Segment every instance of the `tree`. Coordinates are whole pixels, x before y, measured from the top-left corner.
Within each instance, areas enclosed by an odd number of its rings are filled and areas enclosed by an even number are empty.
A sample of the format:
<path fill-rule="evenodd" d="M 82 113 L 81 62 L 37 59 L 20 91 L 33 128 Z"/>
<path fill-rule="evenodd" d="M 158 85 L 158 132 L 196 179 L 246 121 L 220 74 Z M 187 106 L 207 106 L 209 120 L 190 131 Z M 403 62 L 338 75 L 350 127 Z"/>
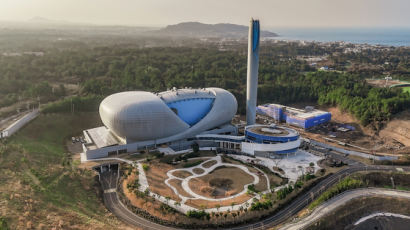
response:
<path fill-rule="evenodd" d="M 233 211 L 233 207 L 234 207 L 236 203 L 234 202 L 231 203 L 231 206 Z"/>
<path fill-rule="evenodd" d="M 234 212 L 231 213 L 231 214 L 234 220 L 235 223 L 235 217 L 238 215 Z"/>
<path fill-rule="evenodd" d="M 198 153 L 199 151 L 199 144 L 195 142 L 195 143 L 191 145 L 191 147 L 194 153 Z"/>

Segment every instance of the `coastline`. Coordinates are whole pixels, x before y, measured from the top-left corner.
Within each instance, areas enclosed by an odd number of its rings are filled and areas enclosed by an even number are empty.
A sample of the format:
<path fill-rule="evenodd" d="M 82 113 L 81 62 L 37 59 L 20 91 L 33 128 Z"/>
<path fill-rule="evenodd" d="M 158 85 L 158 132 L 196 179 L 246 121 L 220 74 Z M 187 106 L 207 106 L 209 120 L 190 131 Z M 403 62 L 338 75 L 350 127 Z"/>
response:
<path fill-rule="evenodd" d="M 356 28 L 278 28 L 270 28 L 267 30 L 277 33 L 278 37 L 267 38 L 270 39 L 284 41 L 289 41 L 307 43 L 311 42 L 320 43 L 341 43 L 359 45 L 379 46 L 388 47 L 410 47 L 410 28 L 362 28 L 364 29 Z"/>

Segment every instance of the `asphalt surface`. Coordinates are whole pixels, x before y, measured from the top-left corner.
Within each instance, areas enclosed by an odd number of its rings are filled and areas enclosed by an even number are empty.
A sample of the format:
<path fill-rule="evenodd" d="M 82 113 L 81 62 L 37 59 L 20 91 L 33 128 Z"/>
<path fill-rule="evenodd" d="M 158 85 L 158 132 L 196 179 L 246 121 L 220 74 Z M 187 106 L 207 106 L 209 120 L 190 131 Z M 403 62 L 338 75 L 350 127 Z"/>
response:
<path fill-rule="evenodd" d="M 289 224 L 279 230 L 294 230 L 303 229 L 316 222 L 321 218 L 325 216 L 330 212 L 345 204 L 349 201 L 356 198 L 363 197 L 372 197 L 377 196 L 392 197 L 410 199 L 410 192 L 406 191 L 395 190 L 380 188 L 360 188 L 346 191 L 329 200 L 318 207 L 309 215 L 298 222 Z"/>
<path fill-rule="evenodd" d="M 333 174 L 322 180 L 308 191 L 300 195 L 284 208 L 275 214 L 258 222 L 230 228 L 235 230 L 250 229 L 267 229 L 283 223 L 304 208 L 311 202 L 330 187 L 345 177 L 359 171 L 396 171 L 398 167 L 402 168 L 405 172 L 410 172 L 410 167 L 394 166 L 370 165 L 365 165 L 344 157 L 336 153 L 328 153 L 342 159 L 346 162 L 351 163 L 348 167 Z M 151 222 L 133 213 L 129 210 L 119 201 L 118 196 L 115 190 L 118 177 L 117 169 L 99 174 L 103 190 L 108 192 L 104 193 L 104 202 L 108 209 L 120 219 L 132 226 L 145 229 L 176 229 Z"/>
<path fill-rule="evenodd" d="M 145 229 L 172 229 L 165 226 L 154 223 L 146 219 L 135 214 L 124 206 L 119 199 L 116 190 L 118 178 L 118 170 L 110 170 L 112 171 L 107 171 L 100 174 L 100 182 L 104 191 L 103 197 L 105 205 L 109 211 L 118 217 L 118 218 L 132 226 Z"/>

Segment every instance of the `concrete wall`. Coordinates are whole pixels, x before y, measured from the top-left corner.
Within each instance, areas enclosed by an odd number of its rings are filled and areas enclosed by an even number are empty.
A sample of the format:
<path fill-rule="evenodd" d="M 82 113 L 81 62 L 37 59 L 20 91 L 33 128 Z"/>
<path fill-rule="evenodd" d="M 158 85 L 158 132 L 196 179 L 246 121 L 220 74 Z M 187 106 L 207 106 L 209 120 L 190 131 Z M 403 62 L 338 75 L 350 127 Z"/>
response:
<path fill-rule="evenodd" d="M 15 133 L 25 125 L 34 119 L 39 115 L 39 110 L 34 110 L 12 124 L 4 130 L 2 131 L 0 135 L 0 139 L 3 138 L 9 137 Z"/>
<path fill-rule="evenodd" d="M 271 152 L 284 151 L 297 148 L 299 147 L 301 143 L 301 139 L 297 139 L 299 140 L 284 143 L 270 144 L 263 144 L 246 142 L 242 142 L 241 146 L 242 152 L 246 153 L 247 154 L 254 155 L 255 152 Z"/>
<path fill-rule="evenodd" d="M 171 142 L 170 147 L 177 151 L 184 149 L 190 148 L 191 146 L 196 140 L 188 141 L 186 139 L 182 139 L 177 141 L 159 140 L 153 140 L 140 142 L 136 142 L 127 144 L 111 146 L 102 148 L 92 149 L 87 149 L 87 144 L 83 144 L 83 150 L 86 155 L 87 159 L 96 159 L 106 157 L 108 157 L 109 152 L 113 152 L 125 149 L 130 153 L 143 149 L 147 147 L 153 147 L 156 145 L 158 145 Z M 228 132 L 236 134 L 237 130 L 234 126 L 228 124 L 219 128 L 203 132 L 203 134 L 215 134 Z M 201 142 L 199 147 L 208 147 L 212 146 L 211 143 Z M 87 142 L 92 143 L 92 140 L 84 133 L 85 138 Z"/>

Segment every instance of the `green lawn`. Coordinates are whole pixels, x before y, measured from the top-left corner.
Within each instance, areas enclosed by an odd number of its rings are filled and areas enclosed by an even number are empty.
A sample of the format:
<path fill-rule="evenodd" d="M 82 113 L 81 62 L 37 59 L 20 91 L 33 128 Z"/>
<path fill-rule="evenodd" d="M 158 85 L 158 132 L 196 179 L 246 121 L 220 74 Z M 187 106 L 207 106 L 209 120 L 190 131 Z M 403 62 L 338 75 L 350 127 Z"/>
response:
<path fill-rule="evenodd" d="M 100 125 L 100 121 L 98 113 L 81 113 L 76 115 L 66 114 L 53 114 L 41 115 L 5 142 L 0 151 L 0 181 L 6 180 L 11 180 L 22 181 L 23 184 L 30 187 L 31 196 L 38 202 L 35 208 L 42 211 L 52 210 L 57 211 L 63 216 L 75 216 L 73 224 L 78 224 L 87 226 L 90 222 L 98 222 L 104 225 L 109 221 L 103 218 L 107 212 L 96 193 L 97 184 L 91 171 L 80 169 L 73 162 L 64 145 L 72 136 L 81 134 L 82 130 Z M 14 205 L 11 209 L 15 208 L 17 213 L 24 205 L 14 201 L 9 204 Z M 35 218 L 41 223 L 41 214 Z M 4 175 L 14 175 L 2 178 L 4 169 Z M 17 217 L 7 216 L 10 220 Z M 16 172 L 13 174 L 9 173 L 12 171 Z"/>
<path fill-rule="evenodd" d="M 404 87 L 403 90 L 405 92 L 409 92 L 410 94 L 410 87 Z"/>

